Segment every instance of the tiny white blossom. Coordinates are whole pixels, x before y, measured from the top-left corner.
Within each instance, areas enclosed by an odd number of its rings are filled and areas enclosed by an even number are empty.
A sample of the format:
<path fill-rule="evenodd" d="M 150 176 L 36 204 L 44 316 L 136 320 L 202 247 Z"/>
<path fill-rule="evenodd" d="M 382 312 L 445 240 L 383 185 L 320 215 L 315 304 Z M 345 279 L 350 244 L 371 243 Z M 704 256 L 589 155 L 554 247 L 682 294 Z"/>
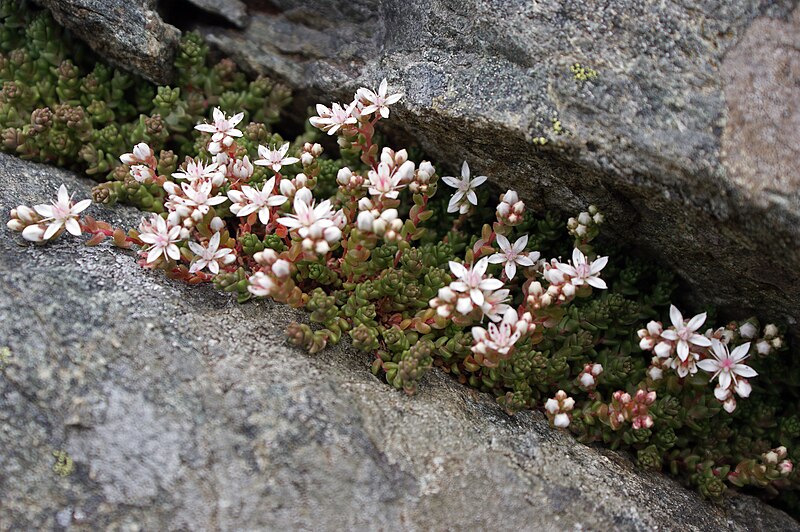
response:
<path fill-rule="evenodd" d="M 249 215 L 254 212 L 258 212 L 258 217 L 262 224 L 266 225 L 270 222 L 271 212 L 271 208 L 284 204 L 288 200 L 285 196 L 274 193 L 275 176 L 265 181 L 261 189 L 245 185 L 241 191 L 235 190 L 228 191 L 227 195 L 232 203 L 230 211 L 241 218 Z"/>
<path fill-rule="evenodd" d="M 240 137 L 243 135 L 241 131 L 235 128 L 241 121 L 244 117 L 244 113 L 238 113 L 230 117 L 226 117 L 224 113 L 218 108 L 214 108 L 213 113 L 213 124 L 197 124 L 194 129 L 212 134 L 211 141 L 208 146 L 208 151 L 213 155 L 222 152 L 224 148 L 230 147 L 236 137 Z"/>
<path fill-rule="evenodd" d="M 333 103 L 330 109 L 321 104 L 317 104 L 316 108 L 318 116 L 311 117 L 309 121 L 313 126 L 326 131 L 329 135 L 333 135 L 340 129 L 357 123 L 357 119 L 353 113 L 358 102 L 356 101 L 344 107 L 338 103 Z"/>
<path fill-rule="evenodd" d="M 503 235 L 498 234 L 496 239 L 501 251 L 502 252 L 493 254 L 489 258 L 489 262 L 495 264 L 505 264 L 504 270 L 508 280 L 513 279 L 516 273 L 517 265 L 525 267 L 533 266 L 540 255 L 537 251 L 531 254 L 525 254 L 524 250 L 528 242 L 528 235 L 524 235 L 515 241 L 512 247 L 508 238 Z"/>
<path fill-rule="evenodd" d="M 705 322 L 707 316 L 706 312 L 695 316 L 687 322 L 683 318 L 681 312 L 673 305 L 670 306 L 670 317 L 673 327 L 662 332 L 661 337 L 672 342 L 676 342 L 678 355 L 681 361 L 686 361 L 689 355 L 691 345 L 702 347 L 708 347 L 712 345 L 712 341 L 708 338 L 696 332 Z"/>
<path fill-rule="evenodd" d="M 462 214 L 467 213 L 470 204 L 478 206 L 477 196 L 474 189 L 485 182 L 489 178 L 486 176 L 478 176 L 474 179 L 470 179 L 470 170 L 467 161 L 463 161 L 460 179 L 452 176 L 443 176 L 442 179 L 446 184 L 456 189 L 448 204 L 448 213 L 460 212 Z"/>
<path fill-rule="evenodd" d="M 602 289 L 606 289 L 607 285 L 599 276 L 600 271 L 605 267 L 608 261 L 608 257 L 600 257 L 591 262 L 587 262 L 586 257 L 578 248 L 574 248 L 572 258 L 572 264 L 563 263 L 559 263 L 556 268 L 571 278 L 570 283 L 575 286 L 579 286 L 585 283 L 596 288 Z"/>
<path fill-rule="evenodd" d="M 485 298 L 484 292 L 497 290 L 503 287 L 503 283 L 499 279 L 489 278 L 483 278 L 488 266 L 488 258 L 483 258 L 470 268 L 467 268 L 462 264 L 452 261 L 449 262 L 449 268 L 453 274 L 458 278 L 449 285 L 453 291 L 469 294 L 470 298 L 474 304 L 479 307 L 483 305 Z"/>
<path fill-rule="evenodd" d="M 397 102 L 405 95 L 402 93 L 398 93 L 387 96 L 388 84 L 387 79 L 384 78 L 380 84 L 377 93 L 367 88 L 360 88 L 357 92 L 356 97 L 362 100 L 365 105 L 360 111 L 362 115 L 368 115 L 378 111 L 383 119 L 388 118 L 390 113 L 388 106 Z"/>
<path fill-rule="evenodd" d="M 391 199 L 397 199 L 399 191 L 405 187 L 403 180 L 405 176 L 405 172 L 397 171 L 393 172 L 389 165 L 383 162 L 378 165 L 377 171 L 371 169 L 368 173 L 368 178 L 369 182 L 364 185 L 368 187 L 368 192 L 372 195 L 377 195 Z M 413 163 L 411 163 L 412 170 L 413 172 Z"/>
<path fill-rule="evenodd" d="M 181 240 L 181 227 L 170 223 L 157 214 L 153 214 L 149 220 L 143 218 L 140 225 L 139 234 L 139 239 L 144 242 L 151 245 L 144 250 L 147 252 L 146 263 L 153 263 L 162 255 L 167 260 L 172 259 L 176 261 L 180 260 L 180 252 L 176 243 Z"/>
<path fill-rule="evenodd" d="M 289 214 L 276 220 L 281 224 L 291 229 L 296 229 L 298 234 L 303 240 L 304 249 L 313 250 L 319 253 L 326 253 L 330 248 L 330 244 L 334 243 L 341 239 L 342 234 L 341 229 L 336 222 L 338 213 L 333 210 L 330 200 L 324 200 L 315 206 L 312 192 L 307 188 L 303 188 L 297 191 L 293 202 L 294 214 Z"/>
<path fill-rule="evenodd" d="M 228 248 L 219 249 L 220 239 L 220 232 L 215 232 L 206 246 L 200 244 L 195 242 L 189 241 L 188 246 L 197 256 L 190 268 L 190 273 L 195 273 L 207 268 L 213 274 L 218 274 L 220 270 L 220 263 L 225 264 L 230 264 L 236 259 L 232 249 Z"/>
<path fill-rule="evenodd" d="M 287 157 L 286 155 L 289 149 L 289 143 L 285 142 L 280 148 L 274 149 L 259 144 L 258 153 L 261 159 L 255 161 L 255 165 L 265 166 L 271 169 L 276 173 L 280 172 L 281 168 L 295 163 L 299 162 L 299 159 L 295 157 Z"/>
<path fill-rule="evenodd" d="M 720 387 L 727 390 L 731 384 L 737 385 L 737 377 L 742 377 L 749 378 L 757 376 L 757 372 L 742 362 L 749 356 L 748 353 L 750 346 L 749 342 L 741 345 L 730 351 L 726 345 L 716 340 L 712 340 L 711 351 L 713 358 L 705 359 L 697 362 L 697 366 L 705 371 L 713 374 L 711 380 L 718 377 Z M 749 396 L 749 389 L 747 392 Z"/>
<path fill-rule="evenodd" d="M 64 228 L 71 234 L 77 236 L 81 234 L 81 228 L 78 222 L 79 214 L 91 205 L 91 200 L 87 199 L 74 203 L 64 184 L 59 187 L 56 200 L 52 201 L 50 205 L 44 204 L 40 204 L 33 207 L 36 212 L 44 218 L 40 221 L 48 225 L 41 237 L 41 240 L 48 240 L 54 236 L 57 232 Z M 26 235 L 25 231 L 23 231 L 23 237 L 30 240 Z M 29 230 L 28 235 L 30 236 L 33 230 Z"/>
<path fill-rule="evenodd" d="M 219 169 L 220 164 L 215 162 L 206 165 L 203 161 L 189 159 L 186 165 L 186 169 L 172 173 L 172 177 L 179 179 L 187 179 L 190 183 L 199 179 L 214 182 L 220 181 L 220 176 L 224 177 Z"/>

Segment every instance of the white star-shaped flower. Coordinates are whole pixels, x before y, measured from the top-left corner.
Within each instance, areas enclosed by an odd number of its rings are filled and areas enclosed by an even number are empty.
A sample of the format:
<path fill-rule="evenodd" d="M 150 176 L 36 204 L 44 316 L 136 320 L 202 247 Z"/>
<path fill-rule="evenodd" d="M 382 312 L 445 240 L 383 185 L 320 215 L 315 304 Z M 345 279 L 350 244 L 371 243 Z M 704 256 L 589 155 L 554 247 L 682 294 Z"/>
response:
<path fill-rule="evenodd" d="M 504 270 L 506 275 L 509 280 L 513 279 L 516 273 L 517 265 L 525 267 L 533 266 L 539 258 L 540 254 L 536 252 L 525 254 L 524 250 L 528 242 L 528 235 L 524 235 L 518 239 L 511 245 L 509 240 L 503 235 L 498 234 L 496 239 L 501 251 L 502 252 L 491 255 L 488 259 L 490 263 L 497 264 L 505 264 Z"/>
<path fill-rule="evenodd" d="M 213 155 L 219 153 L 232 144 L 235 137 L 240 137 L 244 134 L 236 127 L 244 117 L 244 113 L 238 113 L 230 117 L 226 117 L 224 113 L 218 108 L 214 108 L 213 113 L 213 124 L 197 124 L 194 129 L 213 134 L 207 150 Z"/>
<path fill-rule="evenodd" d="M 748 353 L 750 346 L 749 342 L 736 347 L 733 351 L 729 351 L 728 346 L 713 338 L 711 346 L 711 354 L 715 357 L 702 360 L 696 363 L 697 366 L 705 371 L 713 374 L 710 380 L 718 377 L 720 388 L 724 390 L 729 389 L 731 384 L 738 385 L 737 377 L 751 378 L 758 375 L 756 371 L 742 362 L 749 356 Z M 748 385 L 747 392 L 744 396 L 749 395 L 749 383 Z"/>
<path fill-rule="evenodd" d="M 362 115 L 368 115 L 378 111 L 383 119 L 388 118 L 390 112 L 388 106 L 397 102 L 405 95 L 402 93 L 398 93 L 387 96 L 388 84 L 387 79 L 384 78 L 380 84 L 377 93 L 369 89 L 361 87 L 356 94 L 357 99 L 360 99 L 365 105 L 360 111 Z"/>
<path fill-rule="evenodd" d="M 299 162 L 299 158 L 286 156 L 289 148 L 289 143 L 287 142 L 277 149 L 269 148 L 260 144 L 258 148 L 258 153 L 261 159 L 255 161 L 254 165 L 265 166 L 277 173 L 280 171 L 283 166 L 287 166 Z"/>
<path fill-rule="evenodd" d="M 143 242 L 151 245 L 144 250 L 147 251 L 146 262 L 151 263 L 155 262 L 162 254 L 166 261 L 171 258 L 177 262 L 180 258 L 180 252 L 176 243 L 180 240 L 181 227 L 177 225 L 173 225 L 155 213 L 149 220 L 143 219 L 140 225 L 139 234 L 139 239 Z"/>
<path fill-rule="evenodd" d="M 450 287 L 453 291 L 468 294 L 474 305 L 479 307 L 483 305 L 485 300 L 485 291 L 493 291 L 502 288 L 503 284 L 499 279 L 490 278 L 483 278 L 488 266 L 488 258 L 483 258 L 470 268 L 467 268 L 463 265 L 454 261 L 449 261 L 449 267 L 452 273 L 456 276 L 456 280 L 450 283 Z"/>
<path fill-rule="evenodd" d="M 189 269 L 190 273 L 195 273 L 207 268 L 213 274 L 218 274 L 220 270 L 220 263 L 225 264 L 230 264 L 236 259 L 232 249 L 228 248 L 219 249 L 220 239 L 220 233 L 216 231 L 209 241 L 205 246 L 195 242 L 189 241 L 188 245 L 192 252 L 197 255 Z"/>
<path fill-rule="evenodd" d="M 557 268 L 566 275 L 571 278 L 570 283 L 575 286 L 583 285 L 584 283 L 599 289 L 606 289 L 607 285 L 598 275 L 603 268 L 607 265 L 608 257 L 600 257 L 591 262 L 587 262 L 586 256 L 577 248 L 573 249 L 572 264 L 562 263 L 558 263 Z"/>
<path fill-rule="evenodd" d="M 335 103 L 329 108 L 321 104 L 316 104 L 316 109 L 318 116 L 311 117 L 309 120 L 312 125 L 328 133 L 328 135 L 333 135 L 342 128 L 352 125 L 357 124 L 357 119 L 354 115 L 354 111 L 358 102 L 355 101 L 345 107 L 338 103 Z"/>
<path fill-rule="evenodd" d="M 461 178 L 445 176 L 441 179 L 448 185 L 456 189 L 448 204 L 448 213 L 460 212 L 462 214 L 467 213 L 470 204 L 477 206 L 478 200 L 474 189 L 485 182 L 489 178 L 486 176 L 478 176 L 470 181 L 470 170 L 467 161 L 462 163 Z"/>
<path fill-rule="evenodd" d="M 44 204 L 35 205 L 33 208 L 39 214 L 45 218 L 41 221 L 47 224 L 47 228 L 42 236 L 42 240 L 48 240 L 64 227 L 71 234 L 77 236 L 81 234 L 81 228 L 78 222 L 79 214 L 91 205 L 91 199 L 82 200 L 76 203 L 73 203 L 65 185 L 63 183 L 58 191 L 56 200 L 52 201 L 50 205 Z M 25 237 L 25 231 L 23 231 L 23 237 Z M 29 227 L 37 227 L 35 225 Z"/>
<path fill-rule="evenodd" d="M 670 318 L 674 328 L 665 330 L 661 334 L 662 338 L 676 343 L 678 355 L 681 361 L 686 361 L 689 355 L 690 349 L 690 344 L 701 347 L 708 347 L 712 345 L 711 340 L 705 336 L 696 332 L 703 324 L 706 320 L 707 314 L 703 313 L 697 315 L 687 322 L 683 318 L 681 312 L 673 305 L 670 306 Z"/>
<path fill-rule="evenodd" d="M 284 204 L 288 200 L 284 195 L 274 194 L 274 188 L 275 178 L 274 176 L 265 182 L 261 189 L 245 185 L 241 191 L 235 190 L 228 191 L 227 195 L 233 204 L 230 209 L 232 213 L 240 217 L 244 217 L 249 215 L 254 212 L 258 212 L 258 217 L 262 224 L 266 225 L 270 222 L 271 212 L 271 208 Z"/>

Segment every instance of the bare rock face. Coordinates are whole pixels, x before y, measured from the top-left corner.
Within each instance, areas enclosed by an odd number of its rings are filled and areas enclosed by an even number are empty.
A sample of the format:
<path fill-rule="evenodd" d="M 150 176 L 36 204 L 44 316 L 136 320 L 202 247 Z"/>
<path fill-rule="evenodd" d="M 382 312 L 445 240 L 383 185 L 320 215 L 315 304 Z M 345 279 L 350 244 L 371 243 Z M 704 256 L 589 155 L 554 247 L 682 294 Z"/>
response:
<path fill-rule="evenodd" d="M 510 418 L 489 398 L 460 385 L 437 370 L 430 373 L 416 397 L 406 397 L 369 374 L 367 359 L 344 345 L 312 357 L 285 344 L 284 326 L 302 315 L 284 306 L 263 302 L 239 305 L 210 286 L 186 286 L 136 266 L 134 254 L 103 245 L 89 248 L 69 237 L 41 247 L 24 242 L 2 224 L 0 231 L 0 450 L 0 529 L 289 530 L 376 530 L 380 529 L 439 530 L 498 528 L 513 530 L 800 530 L 789 516 L 748 496 L 733 496 L 717 507 L 665 477 L 635 469 L 626 457 L 577 443 L 570 435 L 551 429 L 540 414 L 528 411 Z M 89 183 L 69 173 L 0 155 L 0 210 L 47 200 L 62 182 L 79 198 L 88 196 Z M 106 209 L 93 205 L 88 213 L 123 227 L 134 225 L 141 214 L 130 208 Z"/>
<path fill-rule="evenodd" d="M 617 237 L 639 244 L 644 252 L 676 269 L 694 287 L 694 300 L 713 303 L 740 316 L 751 311 L 796 325 L 800 306 L 800 164 L 800 46 L 800 8 L 797 1 L 719 0 L 649 2 L 640 0 L 535 2 L 478 0 L 326 0 L 312 4 L 295 0 L 251 3 L 251 23 L 246 32 L 206 27 L 207 38 L 251 70 L 285 78 L 308 102 L 349 101 L 358 85 L 376 86 L 383 77 L 406 96 L 393 113 L 390 126 L 413 134 L 434 158 L 448 164 L 451 172 L 466 158 L 475 170 L 518 189 L 537 207 L 575 212 L 593 202 L 608 213 L 608 226 Z"/>

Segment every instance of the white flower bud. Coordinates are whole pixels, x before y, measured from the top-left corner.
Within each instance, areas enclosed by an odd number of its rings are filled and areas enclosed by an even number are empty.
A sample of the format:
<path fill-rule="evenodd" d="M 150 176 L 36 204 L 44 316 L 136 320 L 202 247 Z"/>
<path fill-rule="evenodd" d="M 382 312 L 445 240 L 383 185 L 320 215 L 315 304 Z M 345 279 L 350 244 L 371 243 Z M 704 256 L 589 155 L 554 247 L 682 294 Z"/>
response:
<path fill-rule="evenodd" d="M 764 329 L 764 335 L 767 339 L 771 339 L 772 337 L 776 337 L 779 333 L 777 326 L 773 324 L 767 324 Z"/>
<path fill-rule="evenodd" d="M 219 217 L 217 216 L 212 219 L 210 223 L 210 227 L 213 231 L 218 232 L 222 230 L 225 226 L 225 222 Z"/>
<path fill-rule="evenodd" d="M 592 219 L 588 212 L 581 212 L 578 217 L 578 222 L 583 225 L 587 226 L 591 224 L 593 220 Z"/>
<path fill-rule="evenodd" d="M 756 348 L 757 352 L 761 355 L 767 355 L 771 352 L 771 347 L 768 341 L 761 339 L 756 344 Z"/>
<path fill-rule="evenodd" d="M 357 226 L 359 230 L 364 231 L 372 232 L 375 219 L 371 212 L 366 210 L 360 212 L 357 218 Z"/>
<path fill-rule="evenodd" d="M 395 153 L 394 160 L 396 165 L 403 165 L 408 159 L 408 154 L 406 149 L 401 149 Z"/>
<path fill-rule="evenodd" d="M 342 186 L 347 186 L 353 174 L 351 170 L 347 167 L 343 167 L 338 171 L 337 176 L 337 183 Z"/>
<path fill-rule="evenodd" d="M 746 322 L 740 326 L 739 331 L 740 336 L 745 339 L 750 339 L 754 338 L 757 333 L 757 328 L 750 322 Z"/>
<path fill-rule="evenodd" d="M 278 259 L 271 265 L 272 272 L 276 277 L 281 278 L 285 278 L 289 276 L 291 272 L 291 266 L 289 262 L 283 259 Z"/>
<path fill-rule="evenodd" d="M 318 143 L 314 143 L 311 148 L 311 152 L 314 157 L 319 157 L 323 152 L 323 146 Z"/>
<path fill-rule="evenodd" d="M 41 224 L 33 224 L 29 225 L 22 230 L 22 235 L 24 239 L 30 241 L 35 242 L 39 242 L 43 241 L 46 228 Z"/>
<path fill-rule="evenodd" d="M 310 166 L 314 161 L 314 156 L 311 154 L 307 152 L 303 152 L 300 157 L 301 164 L 304 166 Z"/>
<path fill-rule="evenodd" d="M 279 188 L 282 196 L 291 197 L 295 195 L 296 191 L 296 187 L 291 181 L 287 179 L 283 179 L 280 183 Z"/>
<path fill-rule="evenodd" d="M 565 413 L 560 413 L 555 415 L 554 420 L 554 427 L 565 428 L 569 426 L 570 422 L 569 416 Z"/>

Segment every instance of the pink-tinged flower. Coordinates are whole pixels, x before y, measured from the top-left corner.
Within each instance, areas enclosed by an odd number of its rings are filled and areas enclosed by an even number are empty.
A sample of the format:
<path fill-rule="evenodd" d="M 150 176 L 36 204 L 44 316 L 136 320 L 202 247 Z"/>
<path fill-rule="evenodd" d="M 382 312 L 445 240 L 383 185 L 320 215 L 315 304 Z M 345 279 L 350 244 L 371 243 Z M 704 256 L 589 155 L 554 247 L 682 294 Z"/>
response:
<path fill-rule="evenodd" d="M 670 309 L 670 318 L 674 327 L 661 332 L 661 337 L 672 342 L 676 343 L 678 355 L 681 361 L 685 361 L 689 355 L 691 346 L 704 347 L 708 347 L 712 345 L 712 341 L 708 338 L 696 332 L 705 322 L 707 316 L 706 312 L 695 316 L 687 322 L 685 322 L 681 313 L 673 304 Z"/>
<path fill-rule="evenodd" d="M 639 347 L 643 350 L 653 350 L 656 345 L 660 340 L 661 334 L 664 331 L 661 322 L 654 321 L 650 321 L 645 328 L 638 331 L 637 334 L 640 339 Z"/>
<path fill-rule="evenodd" d="M 583 285 L 584 283 L 599 289 L 606 289 L 607 285 L 598 275 L 603 268 L 607 265 L 608 257 L 599 257 L 595 260 L 591 262 L 587 262 L 586 256 L 578 248 L 574 248 L 572 258 L 572 264 L 562 263 L 557 264 L 557 268 L 567 276 L 571 278 L 570 283 L 575 286 Z"/>
<path fill-rule="evenodd" d="M 705 371 L 713 374 L 710 379 L 711 381 L 718 376 L 720 388 L 728 389 L 731 384 L 737 385 L 737 377 L 751 378 L 758 375 L 756 371 L 742 362 L 749 356 L 748 352 L 750 347 L 750 342 L 740 345 L 730 352 L 726 345 L 716 340 L 712 342 L 711 353 L 714 357 L 698 361 L 696 365 Z M 749 396 L 749 389 L 747 392 Z"/>
<path fill-rule="evenodd" d="M 497 264 L 505 264 L 504 270 L 506 275 L 509 280 L 513 279 L 516 273 L 517 265 L 525 267 L 533 266 L 540 255 L 537 251 L 529 255 L 523 252 L 528 242 L 528 235 L 524 235 L 515 241 L 513 247 L 504 235 L 497 234 L 497 240 L 501 252 L 491 255 L 488 259 L 490 263 Z"/>
<path fill-rule="evenodd" d="M 563 390 L 559 390 L 553 398 L 548 399 L 545 403 L 545 409 L 547 417 L 555 427 L 564 428 L 570 425 L 570 418 L 568 412 L 573 410 L 575 403 L 574 399 L 568 396 Z"/>
<path fill-rule="evenodd" d="M 471 349 L 477 355 L 483 355 L 490 359 L 505 359 L 510 355 L 517 341 L 528 332 L 529 328 L 534 327 L 531 323 L 532 319 L 530 313 L 526 313 L 521 320 L 515 309 L 509 308 L 505 313 L 500 324 L 490 323 L 487 329 L 480 327 L 473 327 L 471 332 L 475 343 Z M 487 364 L 490 368 L 494 364 Z"/>
<path fill-rule="evenodd" d="M 32 208 L 43 218 L 41 222 L 47 224 L 47 227 L 42 235 L 40 240 L 49 240 L 64 227 L 71 234 L 77 236 L 81 234 L 81 228 L 78 222 L 79 214 L 91 205 L 91 200 L 87 199 L 74 203 L 64 184 L 62 184 L 58 190 L 57 199 L 52 201 L 50 205 L 44 204 L 36 205 Z M 28 239 L 25 232 L 28 228 L 23 229 L 23 237 Z M 35 228 L 37 226 L 27 226 Z"/>
<path fill-rule="evenodd" d="M 233 249 L 227 248 L 219 249 L 220 239 L 220 233 L 216 231 L 209 241 L 205 246 L 189 240 L 188 245 L 192 252 L 197 255 L 190 268 L 190 273 L 195 273 L 207 268 L 213 274 L 218 274 L 220 270 L 220 263 L 226 265 L 234 262 L 236 258 L 233 253 Z"/>
<path fill-rule="evenodd" d="M 483 258 L 470 268 L 467 268 L 462 264 L 452 261 L 449 262 L 449 266 L 452 273 L 456 276 L 456 280 L 450 283 L 450 288 L 455 291 L 462 293 L 469 294 L 470 298 L 474 304 L 479 307 L 483 305 L 485 298 L 484 292 L 497 290 L 503 287 L 502 281 L 492 278 L 483 278 L 488 266 L 488 258 Z"/>
<path fill-rule="evenodd" d="M 280 148 L 274 149 L 259 144 L 258 153 L 261 158 L 262 159 L 256 160 L 254 164 L 268 167 L 278 174 L 283 166 L 287 166 L 299 162 L 299 159 L 295 157 L 287 157 L 286 155 L 289 149 L 289 143 L 285 142 Z"/>
<path fill-rule="evenodd" d="M 156 164 L 156 160 L 152 149 L 147 143 L 142 142 L 133 147 L 132 153 L 127 153 L 120 156 L 120 159 L 123 164 L 131 165 L 138 164 L 143 164 L 151 168 L 155 168 Z"/>
<path fill-rule="evenodd" d="M 442 180 L 449 186 L 457 189 L 451 198 L 448 205 L 448 213 L 458 212 L 462 214 L 468 212 L 470 204 L 477 206 L 477 196 L 474 189 L 485 182 L 489 178 L 486 176 L 478 176 L 474 179 L 470 179 L 471 173 L 467 161 L 463 161 L 460 179 L 452 176 L 443 176 Z"/>
<path fill-rule="evenodd" d="M 342 235 L 341 228 L 337 225 L 338 213 L 333 210 L 330 200 L 324 200 L 318 205 L 314 205 L 315 201 L 311 192 L 308 188 L 303 188 L 297 191 L 293 203 L 294 214 L 289 214 L 276 220 L 281 224 L 291 229 L 295 229 L 297 233 L 303 240 L 302 244 L 305 250 L 313 250 L 321 254 L 328 253 L 330 245 L 340 240 Z"/>
<path fill-rule="evenodd" d="M 271 208 L 284 204 L 288 200 L 285 196 L 274 193 L 275 176 L 266 181 L 260 190 L 254 187 L 246 186 L 242 186 L 242 191 L 232 190 L 228 191 L 227 196 L 231 200 L 232 204 L 230 209 L 232 213 L 240 217 L 244 217 L 256 212 L 262 224 L 266 225 L 270 222 L 271 214 Z"/>
<path fill-rule="evenodd" d="M 147 252 L 146 263 L 154 263 L 161 255 L 166 260 L 172 259 L 176 261 L 180 260 L 180 252 L 176 243 L 181 240 L 181 226 L 173 225 L 157 214 L 153 214 L 149 220 L 143 218 L 139 229 L 139 239 L 150 246 L 143 250 Z"/>
<path fill-rule="evenodd" d="M 480 307 L 483 314 L 486 317 L 491 321 L 496 322 L 500 321 L 502 317 L 511 307 L 507 303 L 510 299 L 510 289 L 503 289 L 484 292 L 484 303 Z"/>
<path fill-rule="evenodd" d="M 248 279 L 248 291 L 256 296 L 265 297 L 271 296 L 278 287 L 277 283 L 267 274 L 261 271 L 258 271 Z"/>
<path fill-rule="evenodd" d="M 311 117 L 309 121 L 313 126 L 325 131 L 330 135 L 333 135 L 342 128 L 346 128 L 357 123 L 357 119 L 354 115 L 354 110 L 358 102 L 356 101 L 344 107 L 338 103 L 333 103 L 331 109 L 317 103 L 316 108 L 318 116 Z"/>
<path fill-rule="evenodd" d="M 369 182 L 364 185 L 368 187 L 368 192 L 372 195 L 376 195 L 394 200 L 398 197 L 399 191 L 405 187 L 403 180 L 406 174 L 403 172 L 397 171 L 393 172 L 389 165 L 385 163 L 379 163 L 377 171 L 371 169 L 368 173 Z M 410 164 L 413 172 L 413 163 Z"/>
<path fill-rule="evenodd" d="M 206 165 L 203 161 L 199 160 L 188 159 L 186 169 L 172 173 L 172 177 L 179 179 L 186 179 L 191 183 L 197 180 L 207 180 L 219 186 L 224 182 L 224 174 L 219 169 L 219 164 L 215 162 Z"/>
<path fill-rule="evenodd" d="M 368 115 L 378 111 L 383 119 L 388 118 L 390 112 L 388 106 L 398 102 L 404 95 L 403 93 L 398 93 L 387 96 L 388 83 L 385 77 L 380 84 L 377 93 L 367 88 L 359 88 L 356 94 L 357 98 L 361 100 L 365 105 L 360 111 L 362 115 Z"/>
<path fill-rule="evenodd" d="M 170 197 L 170 201 L 180 205 L 183 205 L 191 209 L 196 209 L 203 215 L 207 214 L 212 206 L 218 205 L 228 200 L 227 196 L 218 195 L 212 196 L 211 193 L 213 185 L 210 181 L 201 180 L 197 180 L 191 183 L 182 183 L 181 187 L 184 197 L 174 195 Z"/>
<path fill-rule="evenodd" d="M 239 181 L 248 181 L 253 174 L 254 167 L 246 154 L 243 159 L 240 160 L 236 159 L 229 164 L 229 173 Z"/>
<path fill-rule="evenodd" d="M 218 108 L 214 108 L 213 113 L 213 124 L 199 124 L 195 126 L 195 129 L 203 132 L 212 133 L 211 141 L 208 146 L 208 151 L 213 155 L 221 152 L 226 148 L 232 145 L 234 141 L 234 137 L 240 137 L 244 134 L 236 127 L 244 117 L 244 113 L 238 113 L 230 117 L 226 117 L 224 113 Z"/>
<path fill-rule="evenodd" d="M 501 195 L 501 201 L 498 205 L 496 211 L 496 215 L 499 222 L 504 225 L 515 226 L 521 224 L 524 218 L 525 204 L 519 198 L 517 192 L 509 189 L 506 193 Z"/>
<path fill-rule="evenodd" d="M 130 170 L 130 174 L 134 179 L 136 181 L 143 184 L 148 183 L 152 183 L 156 176 L 154 171 L 150 167 L 143 164 L 139 164 L 131 166 Z"/>

